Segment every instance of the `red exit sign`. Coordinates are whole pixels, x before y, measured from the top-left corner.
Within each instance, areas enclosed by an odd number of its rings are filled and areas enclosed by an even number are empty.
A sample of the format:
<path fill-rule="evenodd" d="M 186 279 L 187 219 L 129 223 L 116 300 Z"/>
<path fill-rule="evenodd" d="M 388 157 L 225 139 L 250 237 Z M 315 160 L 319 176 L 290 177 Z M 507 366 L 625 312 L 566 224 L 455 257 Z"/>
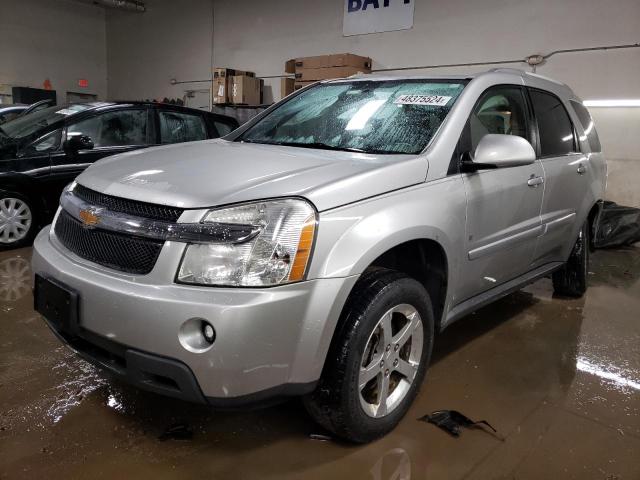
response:
<path fill-rule="evenodd" d="M 87 88 L 89 85 L 89 83 L 87 79 L 79 79 L 78 82 L 78 86 L 83 88 Z"/>

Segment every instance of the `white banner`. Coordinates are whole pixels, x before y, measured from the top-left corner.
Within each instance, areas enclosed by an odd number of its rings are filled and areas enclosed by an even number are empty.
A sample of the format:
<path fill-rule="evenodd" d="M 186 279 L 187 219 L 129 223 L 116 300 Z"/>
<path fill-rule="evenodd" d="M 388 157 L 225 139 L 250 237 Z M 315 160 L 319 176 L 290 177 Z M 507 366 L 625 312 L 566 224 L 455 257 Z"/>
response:
<path fill-rule="evenodd" d="M 389 31 L 410 29 L 413 25 L 414 11 L 414 4 L 415 0 L 344 0 L 343 36 L 348 36 Z"/>

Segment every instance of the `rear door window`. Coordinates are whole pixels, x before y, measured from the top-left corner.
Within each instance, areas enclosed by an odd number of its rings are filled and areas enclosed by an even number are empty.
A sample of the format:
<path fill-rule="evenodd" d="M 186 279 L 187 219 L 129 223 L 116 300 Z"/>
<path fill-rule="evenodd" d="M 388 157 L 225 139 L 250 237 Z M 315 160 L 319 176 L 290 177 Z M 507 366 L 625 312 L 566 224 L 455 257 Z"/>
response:
<path fill-rule="evenodd" d="M 234 130 L 235 130 L 236 126 L 235 124 L 231 124 L 231 122 L 226 122 L 219 120 L 214 120 L 214 125 L 217 132 L 220 137 L 224 136 L 230 133 Z"/>
<path fill-rule="evenodd" d="M 159 110 L 160 134 L 160 139 L 163 144 L 187 142 L 203 140 L 207 139 L 207 132 L 204 119 L 201 115 L 165 110 Z"/>
<path fill-rule="evenodd" d="M 596 131 L 592 117 L 586 107 L 582 104 L 575 101 L 570 102 L 574 109 L 579 120 L 583 128 L 592 152 L 601 152 L 601 147 L 599 137 Z"/>
<path fill-rule="evenodd" d="M 540 140 L 541 157 L 545 157 L 562 156 L 576 151 L 575 137 L 573 125 L 565 108 L 561 102 L 555 95 L 538 90 L 531 89 L 530 94 L 534 112 L 537 122 Z"/>

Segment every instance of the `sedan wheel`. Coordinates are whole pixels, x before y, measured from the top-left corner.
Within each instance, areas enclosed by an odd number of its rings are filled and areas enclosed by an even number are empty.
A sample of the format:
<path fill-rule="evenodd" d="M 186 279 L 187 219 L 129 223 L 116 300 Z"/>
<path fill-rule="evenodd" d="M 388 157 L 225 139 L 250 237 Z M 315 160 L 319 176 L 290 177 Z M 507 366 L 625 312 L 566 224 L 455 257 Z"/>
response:
<path fill-rule="evenodd" d="M 7 246 L 18 243 L 26 238 L 30 232 L 33 220 L 33 216 L 29 206 L 24 200 L 17 198 L 7 197 L 0 199 L 0 244 Z"/>

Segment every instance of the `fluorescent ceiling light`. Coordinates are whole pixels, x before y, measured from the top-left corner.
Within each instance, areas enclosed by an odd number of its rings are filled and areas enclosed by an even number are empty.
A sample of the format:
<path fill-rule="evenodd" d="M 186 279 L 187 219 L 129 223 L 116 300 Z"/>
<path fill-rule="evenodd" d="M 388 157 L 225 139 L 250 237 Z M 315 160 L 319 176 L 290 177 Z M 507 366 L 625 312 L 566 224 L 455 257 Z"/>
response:
<path fill-rule="evenodd" d="M 611 99 L 609 100 L 586 100 L 583 102 L 584 106 L 589 107 L 640 107 L 640 99 Z"/>

